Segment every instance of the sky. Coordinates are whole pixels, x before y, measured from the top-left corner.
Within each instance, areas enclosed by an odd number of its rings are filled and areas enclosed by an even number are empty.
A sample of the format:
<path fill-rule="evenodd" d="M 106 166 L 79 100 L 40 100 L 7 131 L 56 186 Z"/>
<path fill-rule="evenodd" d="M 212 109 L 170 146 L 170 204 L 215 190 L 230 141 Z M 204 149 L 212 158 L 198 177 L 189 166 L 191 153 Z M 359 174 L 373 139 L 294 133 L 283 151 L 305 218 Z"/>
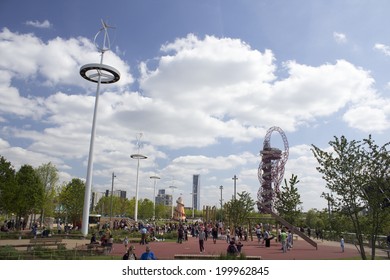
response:
<path fill-rule="evenodd" d="M 222 185 L 222 199 L 225 203 L 232 198 L 234 186 L 233 175 L 237 176 L 237 193 L 247 191 L 256 202 L 260 185 L 257 176 L 265 134 L 270 127 L 280 127 L 286 135 L 289 146 L 289 155 L 284 175 L 287 180 L 294 174 L 299 178 L 298 188 L 304 211 L 314 208 L 320 210 L 326 207 L 326 200 L 320 195 L 328 190 L 316 168 L 318 164 L 311 150 L 313 144 L 328 151 L 330 142 L 336 137 L 346 136 L 348 140 L 362 140 L 371 135 L 379 146 L 387 142 L 390 129 L 390 34 L 389 1 L 337 0 L 318 1 L 260 0 L 180 0 L 56 1 L 1 0 L 0 5 L 0 152 L 17 170 L 26 163 L 35 167 L 51 162 L 58 168 L 61 184 L 75 178 L 86 179 L 92 123 L 97 85 L 82 78 L 79 71 L 84 64 L 100 63 L 101 57 L 97 47 L 102 45 L 103 35 L 95 36 L 102 27 L 102 20 L 109 25 L 110 50 L 104 52 L 103 63 L 120 71 L 120 79 L 117 83 L 101 85 L 97 112 L 92 183 L 92 191 L 102 192 L 111 188 L 114 172 L 114 190 L 126 190 L 128 198 L 135 197 L 137 162 L 129 156 L 140 152 L 148 158 L 139 162 L 139 197 L 153 200 L 154 182 L 150 177 L 157 174 L 156 189 L 164 189 L 175 198 L 181 196 L 186 207 L 191 207 L 192 174 L 200 174 L 200 204 L 220 207 Z M 271 146 L 284 150 L 281 136 L 275 131 L 271 136 Z"/>

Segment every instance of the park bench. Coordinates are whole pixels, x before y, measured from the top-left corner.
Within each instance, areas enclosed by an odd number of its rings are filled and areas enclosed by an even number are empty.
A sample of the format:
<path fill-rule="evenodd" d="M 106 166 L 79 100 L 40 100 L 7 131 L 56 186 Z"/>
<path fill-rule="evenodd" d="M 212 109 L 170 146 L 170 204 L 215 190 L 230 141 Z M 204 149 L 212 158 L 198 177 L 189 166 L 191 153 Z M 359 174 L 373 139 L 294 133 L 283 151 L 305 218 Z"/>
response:
<path fill-rule="evenodd" d="M 59 250 L 61 246 L 65 246 L 67 244 L 63 243 L 62 242 L 62 238 L 58 238 L 52 237 L 54 238 L 40 238 L 30 239 L 30 241 L 28 245 L 27 246 L 27 250 L 30 250 L 34 248 L 35 247 L 47 247 L 56 246 Z"/>
<path fill-rule="evenodd" d="M 15 248 L 27 248 L 27 250 L 30 250 L 34 248 L 35 247 L 48 247 L 55 246 L 59 249 L 61 246 L 65 246 L 67 244 L 63 243 L 62 242 L 62 238 L 37 238 L 35 239 L 30 239 L 29 243 L 18 244 L 8 245 L 4 245 L 0 246 L 1 247 L 5 247 L 9 246 Z"/>
<path fill-rule="evenodd" d="M 188 260 L 192 259 L 193 260 L 204 260 L 202 259 L 209 260 L 215 260 L 220 258 L 220 255 L 216 255 L 198 254 L 175 254 L 174 257 L 174 259 L 183 259 Z M 245 258 L 248 260 L 261 260 L 261 257 L 259 256 L 246 256 Z"/>

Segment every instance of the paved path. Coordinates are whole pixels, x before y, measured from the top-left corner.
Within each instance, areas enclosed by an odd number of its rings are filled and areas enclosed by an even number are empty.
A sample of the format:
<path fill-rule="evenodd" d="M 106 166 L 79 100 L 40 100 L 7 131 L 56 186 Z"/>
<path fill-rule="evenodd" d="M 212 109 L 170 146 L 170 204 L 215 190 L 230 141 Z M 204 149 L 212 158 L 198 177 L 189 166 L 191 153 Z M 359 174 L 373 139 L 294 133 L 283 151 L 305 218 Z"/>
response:
<path fill-rule="evenodd" d="M 318 239 L 318 250 L 303 240 L 294 240 L 294 245 L 292 249 L 286 253 L 281 252 L 281 243 L 271 242 L 271 247 L 266 248 L 264 245 L 260 244 L 256 241 L 251 241 L 243 242 L 242 252 L 248 256 L 259 256 L 264 260 L 316 260 L 339 259 L 348 259 L 361 256 L 355 246 L 350 244 L 346 244 L 345 250 L 342 254 L 339 242 L 322 241 Z M 189 237 L 189 240 L 180 244 L 173 242 L 153 242 L 148 244 L 158 258 L 168 260 L 173 259 L 175 254 L 200 254 L 198 242 L 197 238 Z M 215 255 L 226 254 L 226 250 L 228 245 L 225 240 L 217 240 L 216 244 L 213 243 L 212 239 L 208 239 L 205 243 L 205 251 L 203 254 L 210 254 Z M 124 245 L 120 244 L 115 244 L 111 254 L 116 255 L 122 255 L 125 251 Z M 136 255 L 139 256 L 144 252 L 146 245 L 133 244 L 136 248 Z M 386 254 L 377 249 L 376 254 L 384 256 Z"/>
<path fill-rule="evenodd" d="M 360 254 L 354 245 L 346 244 L 345 251 L 343 254 L 338 242 L 316 240 L 318 243 L 318 250 L 303 240 L 294 240 L 294 248 L 286 253 L 282 252 L 280 244 L 272 240 L 271 247 L 267 248 L 255 241 L 251 241 L 243 242 L 242 252 L 248 256 L 259 256 L 264 260 L 319 260 L 359 258 Z M 175 242 L 153 242 L 148 244 L 159 259 L 169 260 L 174 258 L 174 254 L 200 254 L 199 250 L 198 239 L 189 236 L 189 240 L 179 244 Z M 205 243 L 205 252 L 202 254 L 211 254 L 215 255 L 226 254 L 227 243 L 223 240 L 217 240 L 215 245 L 210 237 Z M 88 243 L 88 240 L 72 239 L 63 239 L 63 242 L 67 244 L 66 247 L 69 249 Z M 114 244 L 111 255 L 120 256 L 124 255 L 125 249 L 123 244 Z M 25 244 L 29 241 L 25 239 L 23 240 L 0 240 L 0 245 Z M 132 243 L 136 248 L 136 255 L 139 257 L 144 251 L 146 246 L 136 243 Z M 375 253 L 379 256 L 388 256 L 378 248 Z M 371 249 L 366 248 L 368 255 Z"/>

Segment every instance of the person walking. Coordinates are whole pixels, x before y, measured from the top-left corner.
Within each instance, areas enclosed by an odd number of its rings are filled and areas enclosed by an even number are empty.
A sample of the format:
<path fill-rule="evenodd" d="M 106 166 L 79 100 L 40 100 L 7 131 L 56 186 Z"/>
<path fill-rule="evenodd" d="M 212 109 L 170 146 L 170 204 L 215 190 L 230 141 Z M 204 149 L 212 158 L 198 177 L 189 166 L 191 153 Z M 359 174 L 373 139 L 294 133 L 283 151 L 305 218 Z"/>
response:
<path fill-rule="evenodd" d="M 260 244 L 262 236 L 261 228 L 258 226 L 256 229 L 256 234 L 258 242 L 258 244 Z"/>
<path fill-rule="evenodd" d="M 288 252 L 287 251 L 287 235 L 284 229 L 282 229 L 280 233 L 280 241 L 282 245 L 283 254 L 284 253 Z"/>
<path fill-rule="evenodd" d="M 288 230 L 287 237 L 287 250 L 288 250 L 292 249 L 293 245 L 293 236 L 291 230 Z"/>
<path fill-rule="evenodd" d="M 198 237 L 199 243 L 200 254 L 201 253 L 203 253 L 205 251 L 204 246 L 204 241 L 206 237 L 204 236 L 206 235 L 204 230 L 201 226 Z"/>
<path fill-rule="evenodd" d="M 226 230 L 226 242 L 229 243 L 230 243 L 230 238 L 231 240 L 230 235 L 230 229 L 229 226 Z"/>
<path fill-rule="evenodd" d="M 212 234 L 213 242 L 215 245 L 218 238 L 218 229 L 215 225 L 212 230 Z"/>
<path fill-rule="evenodd" d="M 128 249 L 128 246 L 129 240 L 127 236 L 126 236 L 123 241 L 124 247 L 125 247 L 125 251 L 129 250 Z"/>
<path fill-rule="evenodd" d="M 341 251 L 344 252 L 345 242 L 343 236 L 341 236 L 340 241 Z"/>

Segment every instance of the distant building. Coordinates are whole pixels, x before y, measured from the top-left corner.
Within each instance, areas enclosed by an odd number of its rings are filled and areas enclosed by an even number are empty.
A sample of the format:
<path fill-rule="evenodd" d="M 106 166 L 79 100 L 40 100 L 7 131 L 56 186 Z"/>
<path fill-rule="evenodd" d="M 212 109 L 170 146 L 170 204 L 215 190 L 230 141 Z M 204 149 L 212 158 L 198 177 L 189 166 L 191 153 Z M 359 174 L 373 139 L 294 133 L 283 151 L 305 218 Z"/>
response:
<path fill-rule="evenodd" d="M 126 198 L 126 191 L 118 190 L 114 190 L 112 194 L 115 197 Z M 106 197 L 111 196 L 111 192 L 108 190 L 106 190 L 105 195 Z"/>
<path fill-rule="evenodd" d="M 167 194 L 165 193 L 165 189 L 160 189 L 159 191 L 158 189 L 158 194 L 155 199 L 156 199 L 156 205 L 172 206 L 173 201 L 172 200 L 172 195 Z"/>
<path fill-rule="evenodd" d="M 193 185 L 192 190 L 193 196 L 192 194 L 193 199 L 193 203 L 194 209 L 199 210 L 200 210 L 200 176 L 199 174 L 195 174 L 194 176 L 193 174 Z"/>
<path fill-rule="evenodd" d="M 95 207 L 101 198 L 105 196 L 105 193 L 103 192 L 92 192 L 91 203 L 91 208 L 94 209 L 95 209 Z"/>

